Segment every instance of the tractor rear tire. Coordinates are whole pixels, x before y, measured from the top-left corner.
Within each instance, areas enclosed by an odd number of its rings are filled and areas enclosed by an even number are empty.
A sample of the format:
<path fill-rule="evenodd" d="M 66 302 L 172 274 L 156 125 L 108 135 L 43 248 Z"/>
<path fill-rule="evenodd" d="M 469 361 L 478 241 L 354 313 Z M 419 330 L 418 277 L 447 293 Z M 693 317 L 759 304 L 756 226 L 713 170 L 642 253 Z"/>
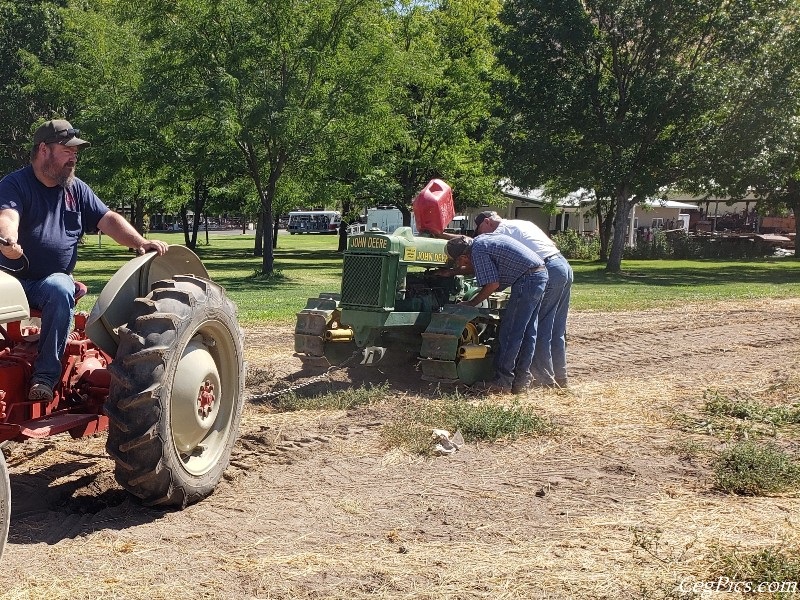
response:
<path fill-rule="evenodd" d="M 218 284 L 188 274 L 155 283 L 148 297 L 136 299 L 128 325 L 119 329 L 120 343 L 110 370 L 112 378 L 106 410 L 110 422 L 106 449 L 115 462 L 115 477 L 119 484 L 147 505 L 186 507 L 212 493 L 228 465 L 237 436 L 244 400 L 244 371 L 242 334 L 237 322 L 235 307 Z"/>
<path fill-rule="evenodd" d="M 9 477 L 4 457 L 0 449 L 0 557 L 2 557 L 9 529 L 11 509 L 11 494 Z"/>

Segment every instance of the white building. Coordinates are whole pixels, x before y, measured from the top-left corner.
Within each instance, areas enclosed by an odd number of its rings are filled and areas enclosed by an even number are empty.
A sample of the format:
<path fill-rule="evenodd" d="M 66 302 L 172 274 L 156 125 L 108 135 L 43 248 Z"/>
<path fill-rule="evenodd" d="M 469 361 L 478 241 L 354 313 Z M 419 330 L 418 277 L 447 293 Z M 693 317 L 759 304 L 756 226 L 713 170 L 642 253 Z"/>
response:
<path fill-rule="evenodd" d="M 495 210 L 502 218 L 529 220 L 551 233 L 568 229 L 576 230 L 580 234 L 594 234 L 599 232 L 598 218 L 590 213 L 595 200 L 594 193 L 583 188 L 555 202 L 555 213 L 548 212 L 551 206 L 542 189 L 536 189 L 526 192 L 509 186 L 504 193 L 512 201 L 505 207 L 484 206 L 473 209 L 467 216 L 471 218 L 485 210 Z M 634 206 L 631 212 L 627 234 L 630 245 L 634 243 L 636 229 L 643 228 L 676 229 L 681 228 L 688 231 L 691 213 L 700 211 L 697 204 L 672 200 L 648 200 Z"/>

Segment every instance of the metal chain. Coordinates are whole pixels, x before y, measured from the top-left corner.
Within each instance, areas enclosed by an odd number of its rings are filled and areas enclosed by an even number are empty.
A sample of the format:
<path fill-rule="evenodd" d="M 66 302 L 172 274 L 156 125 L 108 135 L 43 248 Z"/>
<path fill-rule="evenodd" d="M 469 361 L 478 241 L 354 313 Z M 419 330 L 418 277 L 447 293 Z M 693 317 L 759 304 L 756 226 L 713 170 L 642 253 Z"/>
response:
<path fill-rule="evenodd" d="M 282 389 L 258 395 L 253 395 L 246 398 L 246 402 L 255 401 L 269 400 L 298 390 L 311 385 L 320 381 L 328 379 L 332 373 L 345 368 L 351 361 L 362 354 L 362 351 L 356 350 L 350 357 L 338 365 L 332 365 L 322 374 L 313 377 L 301 383 Z"/>

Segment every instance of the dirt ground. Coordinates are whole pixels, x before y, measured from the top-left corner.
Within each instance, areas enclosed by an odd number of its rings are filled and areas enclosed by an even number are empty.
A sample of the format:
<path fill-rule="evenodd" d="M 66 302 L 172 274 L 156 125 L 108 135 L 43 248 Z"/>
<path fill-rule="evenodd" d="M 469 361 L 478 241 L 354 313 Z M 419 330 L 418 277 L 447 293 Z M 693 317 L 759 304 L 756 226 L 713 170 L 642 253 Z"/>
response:
<path fill-rule="evenodd" d="M 102 436 L 81 440 L 57 438 L 16 445 L 7 451 L 13 503 L 10 537 L 0 568 L 0 599 L 116 598 L 146 599 L 447 598 L 667 598 L 716 597 L 692 592 L 692 584 L 715 576 L 719 548 L 800 547 L 800 498 L 789 496 L 763 498 L 730 496 L 714 490 L 708 459 L 687 449 L 721 442 L 704 431 L 687 431 L 679 415 L 699 415 L 706 389 L 762 389 L 783 378 L 800 376 L 800 299 L 664 307 L 653 311 L 613 313 L 575 312 L 569 318 L 569 391 L 534 390 L 516 399 L 559 424 L 559 435 L 488 444 L 472 444 L 449 456 L 424 459 L 385 445 L 381 429 L 404 398 L 432 396 L 435 392 L 415 371 L 387 364 L 378 368 L 357 367 L 333 373 L 332 382 L 315 382 L 306 392 L 388 381 L 391 396 L 378 405 L 344 411 L 275 412 L 264 402 L 248 403 L 232 464 L 215 494 L 179 513 L 140 507 L 117 486 Z M 245 331 L 247 363 L 273 383 L 248 384 L 248 394 L 255 395 L 320 374 L 293 357 L 291 329 Z M 780 442 L 800 456 L 800 437 Z"/>

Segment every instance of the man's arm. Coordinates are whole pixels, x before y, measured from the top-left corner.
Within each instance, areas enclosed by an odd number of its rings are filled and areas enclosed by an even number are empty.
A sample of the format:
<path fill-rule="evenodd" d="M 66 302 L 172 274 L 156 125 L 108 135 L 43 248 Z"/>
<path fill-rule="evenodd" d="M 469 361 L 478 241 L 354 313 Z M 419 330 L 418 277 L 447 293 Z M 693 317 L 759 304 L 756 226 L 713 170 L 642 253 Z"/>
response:
<path fill-rule="evenodd" d="M 131 248 L 135 248 L 138 252 L 143 254 L 148 251 L 155 251 L 158 255 L 162 255 L 168 250 L 168 243 L 158 240 L 147 240 L 140 234 L 136 230 L 125 218 L 113 211 L 109 210 L 98 222 L 98 229 L 102 232 L 108 235 L 119 244 Z"/>
<path fill-rule="evenodd" d="M 17 243 L 19 223 L 19 214 L 16 210 L 10 209 L 2 209 L 0 212 L 0 238 L 4 239 L 6 243 L 0 244 L 0 252 L 7 258 L 12 260 L 20 258 L 23 254 L 21 246 Z"/>

